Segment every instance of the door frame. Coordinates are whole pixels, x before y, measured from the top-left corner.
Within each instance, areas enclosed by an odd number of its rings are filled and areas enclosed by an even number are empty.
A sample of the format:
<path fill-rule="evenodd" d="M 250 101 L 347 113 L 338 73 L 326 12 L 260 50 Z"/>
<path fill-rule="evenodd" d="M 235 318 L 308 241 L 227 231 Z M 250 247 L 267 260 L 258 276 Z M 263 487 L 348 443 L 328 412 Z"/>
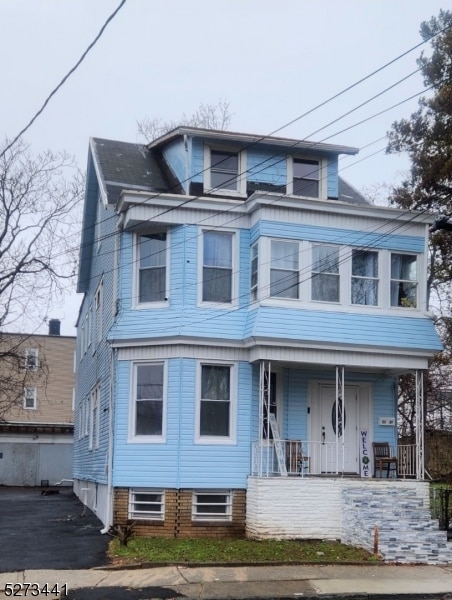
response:
<path fill-rule="evenodd" d="M 359 432 L 364 429 L 368 431 L 369 444 L 373 439 L 372 418 L 372 385 L 369 383 L 364 383 L 351 380 L 344 383 L 345 389 L 350 388 L 356 389 L 357 396 L 356 435 L 356 474 L 360 474 L 360 463 Z M 312 442 L 320 442 L 319 434 L 321 425 L 320 420 L 320 408 L 321 388 L 326 386 L 335 388 L 335 382 L 332 380 L 311 380 L 308 385 L 308 439 Z"/>

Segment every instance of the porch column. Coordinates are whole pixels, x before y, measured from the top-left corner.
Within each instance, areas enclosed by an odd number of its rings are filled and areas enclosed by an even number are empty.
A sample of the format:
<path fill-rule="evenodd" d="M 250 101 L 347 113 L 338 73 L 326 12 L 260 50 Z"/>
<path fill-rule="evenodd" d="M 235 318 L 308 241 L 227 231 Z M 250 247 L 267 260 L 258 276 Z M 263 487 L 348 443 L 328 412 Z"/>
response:
<path fill-rule="evenodd" d="M 260 477 L 264 475 L 269 476 L 271 453 L 271 448 L 269 443 L 270 437 L 270 421 L 269 417 L 270 411 L 270 407 L 271 365 L 270 361 L 260 360 L 259 387 L 259 410 L 258 433 L 258 443 L 257 447 L 258 457 L 258 474 Z M 267 441 L 266 448 L 263 448 L 262 443 L 264 437 Z M 263 456 L 263 450 L 266 450 L 266 457 Z"/>
<path fill-rule="evenodd" d="M 335 416 L 336 426 L 336 473 L 339 473 L 339 461 L 340 451 L 341 449 L 342 461 L 342 474 L 345 470 L 345 428 L 343 420 L 345 413 L 344 367 L 336 366 L 336 400 L 335 404 L 336 412 Z M 342 446 L 340 449 L 340 442 Z"/>
<path fill-rule="evenodd" d="M 416 370 L 415 374 L 416 392 L 415 404 L 416 416 L 416 479 L 420 480 L 424 480 L 424 471 L 425 467 L 424 462 L 424 396 L 423 373 L 421 370 Z"/>

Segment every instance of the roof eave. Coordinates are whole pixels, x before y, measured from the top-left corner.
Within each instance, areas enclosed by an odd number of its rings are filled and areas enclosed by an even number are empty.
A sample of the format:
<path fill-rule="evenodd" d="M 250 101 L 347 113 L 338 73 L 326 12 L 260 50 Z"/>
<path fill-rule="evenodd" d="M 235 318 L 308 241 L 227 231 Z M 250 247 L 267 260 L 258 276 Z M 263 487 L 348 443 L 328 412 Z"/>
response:
<path fill-rule="evenodd" d="M 355 155 L 359 152 L 359 148 L 341 145 L 329 144 L 308 140 L 301 140 L 264 135 L 260 136 L 258 135 L 227 131 L 187 127 L 181 126 L 167 133 L 148 144 L 148 149 L 158 148 L 184 135 L 206 139 L 212 139 L 220 141 L 227 141 L 250 145 L 258 144 L 285 147 L 292 150 L 315 150 L 337 154 Z"/>

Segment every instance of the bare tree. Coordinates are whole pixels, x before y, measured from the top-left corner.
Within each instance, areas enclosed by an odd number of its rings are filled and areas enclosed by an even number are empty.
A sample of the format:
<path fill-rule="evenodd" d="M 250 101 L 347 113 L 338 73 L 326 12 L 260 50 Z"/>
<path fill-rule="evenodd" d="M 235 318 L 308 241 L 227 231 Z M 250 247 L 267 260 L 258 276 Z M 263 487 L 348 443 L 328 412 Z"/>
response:
<path fill-rule="evenodd" d="M 23 397 L 26 373 L 23 368 L 24 346 L 16 340 L 12 342 L 6 331 L 20 329 L 25 324 L 32 331 L 36 331 L 46 317 L 47 312 L 54 303 L 60 299 L 64 289 L 74 276 L 79 243 L 79 209 L 83 195 L 83 180 L 72 159 L 63 153 L 56 154 L 49 151 L 34 157 L 25 142 L 20 140 L 4 153 L 0 152 L 0 415 L 6 411 L 1 410 Z M 6 139 L 3 148 L 9 146 Z"/>
<path fill-rule="evenodd" d="M 205 129 L 224 130 L 229 128 L 232 118 L 232 114 L 230 110 L 230 104 L 224 100 L 220 100 L 217 104 L 205 104 L 201 103 L 195 113 L 188 117 L 184 112 L 178 120 L 164 121 L 161 119 L 150 119 L 146 117 L 140 121 L 137 122 L 138 132 L 148 143 L 170 131 L 180 126 L 200 127 Z"/>

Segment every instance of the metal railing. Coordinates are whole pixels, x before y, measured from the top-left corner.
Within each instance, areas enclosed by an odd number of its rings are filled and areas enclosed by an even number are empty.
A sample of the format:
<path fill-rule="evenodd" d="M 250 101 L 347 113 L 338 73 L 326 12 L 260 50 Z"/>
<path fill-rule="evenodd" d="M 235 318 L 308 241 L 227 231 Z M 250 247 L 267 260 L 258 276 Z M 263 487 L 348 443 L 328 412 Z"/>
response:
<path fill-rule="evenodd" d="M 284 440 L 263 440 L 252 442 L 252 475 L 259 477 L 297 476 L 339 474 L 356 471 L 356 460 L 350 468 L 347 461 L 348 456 L 355 461 L 356 449 L 350 444 L 345 443 Z M 397 478 L 416 478 L 416 444 L 411 445 L 402 445 L 392 449 L 393 456 L 397 456 Z"/>

